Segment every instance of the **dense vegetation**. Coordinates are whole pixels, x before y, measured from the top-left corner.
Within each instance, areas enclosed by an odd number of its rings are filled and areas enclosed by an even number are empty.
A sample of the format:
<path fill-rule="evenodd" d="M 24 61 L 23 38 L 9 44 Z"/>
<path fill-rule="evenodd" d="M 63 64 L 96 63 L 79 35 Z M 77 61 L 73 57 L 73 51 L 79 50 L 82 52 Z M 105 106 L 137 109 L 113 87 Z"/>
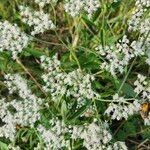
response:
<path fill-rule="evenodd" d="M 146 150 L 150 149 L 150 79 L 149 81 L 150 70 L 150 0 L 63 0 L 0 0 L 0 150 L 87 150 L 132 150 L 137 149 Z"/>

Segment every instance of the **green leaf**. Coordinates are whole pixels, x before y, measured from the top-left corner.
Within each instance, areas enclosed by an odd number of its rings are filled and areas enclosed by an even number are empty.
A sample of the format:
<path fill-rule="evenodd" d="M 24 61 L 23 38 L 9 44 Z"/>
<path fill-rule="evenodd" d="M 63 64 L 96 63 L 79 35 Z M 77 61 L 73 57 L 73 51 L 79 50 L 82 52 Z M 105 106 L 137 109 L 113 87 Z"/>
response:
<path fill-rule="evenodd" d="M 90 102 L 86 105 L 85 105 L 78 109 L 78 111 L 74 113 L 71 117 L 68 118 L 69 121 L 70 119 L 70 122 L 73 121 L 82 115 L 89 107 L 92 102 L 93 101 Z"/>
<path fill-rule="evenodd" d="M 122 89 L 122 90 L 127 97 L 135 97 L 135 95 L 136 95 L 132 86 L 127 83 L 125 83 Z"/>
<path fill-rule="evenodd" d="M 102 27 L 100 34 L 101 36 L 101 40 L 102 46 L 105 46 L 105 31 Z"/>
<path fill-rule="evenodd" d="M 29 55 L 30 56 L 31 55 L 35 57 L 39 57 L 45 54 L 44 53 L 44 52 L 41 51 L 37 49 L 34 49 L 34 47 L 30 47 L 32 48 L 27 48 L 26 50 L 27 54 L 26 52 L 25 55 Z"/>
<path fill-rule="evenodd" d="M 126 137 L 126 134 L 124 130 L 120 130 L 117 134 L 117 139 L 120 140 L 124 141 Z"/>
<path fill-rule="evenodd" d="M 64 120 L 65 120 L 67 112 L 67 106 L 66 101 L 63 101 L 61 107 L 61 114 Z"/>
<path fill-rule="evenodd" d="M 0 150 L 9 150 L 6 144 L 0 141 Z"/>
<path fill-rule="evenodd" d="M 96 81 L 95 80 L 94 85 L 96 89 L 101 89 L 103 86 L 99 83 L 101 82 Z"/>

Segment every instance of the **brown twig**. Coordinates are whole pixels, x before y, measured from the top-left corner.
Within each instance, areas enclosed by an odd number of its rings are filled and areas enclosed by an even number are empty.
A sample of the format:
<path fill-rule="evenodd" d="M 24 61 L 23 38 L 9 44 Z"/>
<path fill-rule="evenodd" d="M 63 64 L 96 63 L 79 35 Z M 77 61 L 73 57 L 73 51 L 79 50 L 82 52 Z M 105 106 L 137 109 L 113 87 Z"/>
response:
<path fill-rule="evenodd" d="M 126 121 L 125 119 L 116 130 L 114 134 L 114 136 L 118 133 L 119 129 L 123 126 Z"/>
<path fill-rule="evenodd" d="M 42 92 L 46 97 L 47 95 L 44 91 L 40 85 L 37 81 L 28 70 L 22 63 L 19 59 L 16 59 L 17 62 L 24 70 L 31 78 L 35 83 L 37 86 Z"/>

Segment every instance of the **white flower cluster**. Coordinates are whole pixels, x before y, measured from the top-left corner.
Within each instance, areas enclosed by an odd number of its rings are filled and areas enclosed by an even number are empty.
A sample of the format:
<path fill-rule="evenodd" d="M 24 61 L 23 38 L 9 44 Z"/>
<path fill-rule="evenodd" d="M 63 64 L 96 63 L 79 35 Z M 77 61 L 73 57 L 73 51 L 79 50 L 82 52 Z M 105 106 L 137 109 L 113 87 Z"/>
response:
<path fill-rule="evenodd" d="M 144 102 L 145 101 L 150 100 L 150 86 L 148 82 L 146 81 L 146 77 L 140 74 L 138 74 L 137 79 L 134 83 L 135 87 L 136 86 L 134 90 L 137 94 L 138 96 L 140 94 Z"/>
<path fill-rule="evenodd" d="M 105 71 L 109 71 L 112 75 L 114 75 L 118 72 L 123 73 L 124 69 L 129 63 L 131 59 L 137 56 L 142 56 L 147 53 L 148 57 L 146 61 L 149 65 L 150 63 L 150 34 L 148 34 L 150 30 L 150 19 L 149 15 L 144 15 L 147 10 L 149 10 L 145 7 L 149 7 L 149 3 L 150 1 L 148 0 L 141 1 L 139 0 L 136 4 L 136 8 L 130 20 L 129 21 L 129 25 L 128 30 L 131 31 L 138 31 L 140 34 L 140 38 L 139 36 L 138 40 L 133 40 L 131 43 L 125 34 L 122 39 L 113 47 L 114 46 L 108 46 L 102 47 L 101 45 L 96 48 L 98 54 L 104 56 L 105 56 L 105 62 L 102 63 L 101 68 L 107 70 Z"/>
<path fill-rule="evenodd" d="M 46 85 L 42 87 L 46 92 L 50 92 L 52 96 L 53 101 L 54 100 L 57 100 L 57 97 L 63 95 L 65 95 L 66 91 L 66 86 L 64 84 L 64 80 L 66 76 L 66 74 L 61 71 L 60 66 L 60 62 L 57 58 L 57 55 L 56 55 L 51 58 L 44 56 L 41 57 L 41 66 L 46 72 L 46 73 L 42 75 L 42 78 Z"/>
<path fill-rule="evenodd" d="M 10 91 L 10 93 L 17 92 L 19 93 L 20 99 L 16 99 L 8 102 L 4 99 L 0 100 L 0 104 L 1 108 L 0 113 L 0 117 L 2 121 L 5 124 L 1 127 L 0 128 L 0 137 L 4 137 L 8 138 L 13 141 L 16 133 L 17 128 L 15 127 L 18 125 L 22 127 L 24 126 L 28 126 L 33 127 L 36 121 L 40 119 L 40 113 L 39 113 L 41 102 L 42 104 L 42 100 L 31 93 L 27 86 L 27 83 L 17 74 L 13 75 L 9 74 L 5 76 L 6 81 L 4 82 L 7 84 L 8 88 Z M 16 112 L 11 112 L 9 109 L 9 107 L 14 109 L 15 111 Z"/>
<path fill-rule="evenodd" d="M 139 29 L 140 29 L 140 33 L 143 34 L 148 33 L 150 29 L 150 15 L 148 19 L 147 17 L 144 21 L 141 22 Z"/>
<path fill-rule="evenodd" d="M 56 3 L 58 1 L 56 0 L 34 0 L 36 4 L 37 3 L 38 4 L 40 8 L 42 8 L 48 4 L 52 3 Z"/>
<path fill-rule="evenodd" d="M 80 11 L 83 9 L 84 5 L 84 1 L 80 0 L 75 0 L 77 1 L 71 0 L 70 2 L 66 3 L 64 7 L 66 12 L 68 13 L 73 17 L 74 17 L 80 14 Z"/>
<path fill-rule="evenodd" d="M 3 137 L 8 138 L 12 141 L 13 141 L 16 133 L 16 126 L 15 121 L 13 115 L 14 114 L 12 114 L 8 111 L 9 103 L 6 102 L 6 99 L 0 99 L 0 109 L 1 107 L 0 112 L 0 118 L 3 123 L 6 123 L 0 127 L 0 137 Z"/>
<path fill-rule="evenodd" d="M 135 87 L 136 86 L 134 90 L 137 94 L 138 95 L 141 97 L 141 103 L 148 102 L 149 104 L 150 100 L 150 83 L 147 81 L 145 80 L 147 80 L 146 77 L 140 74 L 138 74 L 137 79 L 134 83 Z M 144 118 L 144 121 L 145 125 L 150 125 L 150 113 L 149 113 L 147 118 Z"/>
<path fill-rule="evenodd" d="M 72 138 L 76 140 L 77 139 L 83 139 L 83 146 L 86 147 L 87 150 L 105 150 L 103 149 L 112 150 L 127 150 L 127 148 L 124 142 L 119 142 L 114 143 L 114 145 L 109 142 L 112 140 L 112 136 L 103 125 L 101 127 L 96 124 L 94 122 L 90 124 L 83 127 L 84 126 L 74 126 L 73 129 L 72 134 Z"/>
<path fill-rule="evenodd" d="M 27 47 L 29 39 L 27 35 L 23 32 L 20 29 L 16 24 L 13 25 L 8 22 L 9 21 L 3 21 L 5 22 L 0 22 L 0 51 L 2 51 L 6 50 L 11 51 L 12 55 L 12 58 L 15 59 L 16 59 L 18 54 L 22 52 L 23 49 Z"/>
<path fill-rule="evenodd" d="M 112 140 L 112 136 L 108 131 L 107 129 L 108 125 L 109 124 L 105 123 L 100 126 L 94 122 L 90 123 L 92 124 L 78 125 L 73 125 L 66 126 L 63 121 L 57 119 L 53 119 L 51 120 L 50 121 L 50 129 L 46 129 L 44 126 L 40 125 L 38 128 L 38 130 L 43 140 L 45 145 L 44 150 L 54 149 L 58 149 L 69 148 L 71 143 L 70 143 L 69 139 L 72 139 L 76 141 L 78 139 L 82 139 L 83 141 L 83 147 L 84 147 L 88 150 L 98 150 L 96 149 L 102 150 L 106 149 L 111 150 L 127 150 L 127 148 L 124 142 L 122 142 L 118 141 L 114 143 L 110 142 Z M 36 150 L 40 150 L 41 147 L 40 142 L 35 149 Z"/>
<path fill-rule="evenodd" d="M 84 75 L 79 69 L 73 71 L 69 73 L 66 73 L 62 71 L 60 66 L 60 62 L 57 58 L 57 55 L 56 55 L 51 58 L 44 56 L 41 57 L 41 66 L 48 72 L 45 74 L 43 74 L 42 78 L 46 84 L 44 87 L 43 87 L 46 92 L 50 92 L 54 101 L 59 100 L 57 99 L 63 95 L 64 95 L 67 97 L 72 96 L 80 103 L 87 99 L 92 99 L 98 95 L 93 91 L 91 83 L 94 79 L 94 76 L 93 76 L 89 74 Z"/>
<path fill-rule="evenodd" d="M 22 21 L 32 27 L 33 27 L 33 32 L 32 30 L 31 35 L 35 35 L 41 33 L 42 33 L 47 30 L 52 29 L 56 28 L 55 27 L 55 26 L 50 18 L 49 14 L 44 13 L 41 9 L 41 11 L 34 11 L 28 7 L 20 6 L 20 11 L 21 11 L 20 13 L 22 17 Z"/>
<path fill-rule="evenodd" d="M 97 53 L 100 55 L 105 56 L 106 61 L 101 64 L 101 68 L 106 70 L 110 72 L 112 75 L 116 74 L 117 69 L 121 74 L 124 70 L 124 66 L 126 66 L 131 58 L 134 56 L 132 55 L 130 55 L 130 50 L 128 45 L 129 41 L 125 35 L 122 40 L 123 41 L 119 41 L 122 43 L 118 43 L 116 47 L 118 48 L 116 49 L 115 50 L 113 46 L 109 47 L 111 46 L 108 46 L 102 47 L 102 45 L 100 45 L 97 47 L 96 48 Z"/>
<path fill-rule="evenodd" d="M 149 34 L 150 30 L 150 15 L 149 18 L 145 19 L 141 24 L 140 28 L 140 32 L 143 36 L 143 38 L 147 37 L 145 42 L 146 52 L 147 56 L 146 63 L 150 65 L 150 32 Z"/>
<path fill-rule="evenodd" d="M 145 54 L 145 45 L 144 47 L 143 42 L 144 40 L 142 36 L 141 38 L 138 39 L 140 40 L 134 41 L 132 42 L 130 46 L 133 50 L 134 56 L 141 56 Z"/>
<path fill-rule="evenodd" d="M 18 74 L 13 74 L 15 75 L 10 74 L 6 74 L 8 75 L 5 75 L 5 79 L 6 79 L 5 83 L 6 83 L 9 90 L 10 95 L 11 94 L 17 91 L 20 97 L 24 99 L 32 100 L 33 101 L 37 101 L 41 102 L 41 99 L 39 99 L 33 94 L 32 93 L 30 89 L 28 87 L 26 80 L 25 80 Z"/>
<path fill-rule="evenodd" d="M 150 63 L 150 54 L 149 56 L 150 51 L 149 46 L 150 48 L 150 33 L 149 35 L 150 27 L 150 16 L 148 11 L 150 6 L 150 0 L 137 0 L 135 6 L 136 7 L 132 14 L 131 19 L 130 18 L 128 25 L 129 23 L 128 30 L 130 31 L 139 32 L 140 34 L 139 41 L 141 41 L 141 42 L 138 43 L 143 43 L 142 41 L 144 41 L 144 46 L 145 50 L 147 50 L 147 55 L 148 57 L 146 61 L 149 65 Z M 149 15 L 146 15 L 147 14 Z M 140 54 L 140 51 L 139 52 Z"/>
<path fill-rule="evenodd" d="M 50 122 L 52 127 L 50 129 L 46 129 L 44 126 L 40 125 L 38 128 L 38 130 L 45 144 L 45 149 L 43 150 L 57 149 L 61 149 L 65 147 L 67 147 L 68 148 L 70 143 L 69 140 L 65 140 L 65 134 L 70 132 L 69 131 L 69 130 L 63 122 L 57 119 L 56 120 L 52 119 Z"/>
<path fill-rule="evenodd" d="M 141 8 L 138 7 L 133 13 L 131 19 L 129 21 L 129 28 L 128 26 L 129 31 L 137 31 L 141 22 L 141 19 L 145 11 L 145 10 L 140 7 Z"/>
<path fill-rule="evenodd" d="M 102 47 L 104 46 L 100 45 L 97 47 L 96 46 L 96 51 L 98 55 L 105 56 L 105 61 L 101 64 L 101 68 L 104 69 L 109 72 L 113 75 L 114 75 L 119 71 L 121 73 L 125 72 L 124 71 L 124 68 L 128 65 L 131 59 L 137 56 L 140 56 L 145 54 L 144 51 L 143 41 L 142 37 L 141 39 L 137 41 L 133 41 L 131 44 L 126 35 L 124 35 L 122 39 L 115 45 L 117 46 L 108 46 Z"/>
<path fill-rule="evenodd" d="M 150 0 L 136 0 L 136 5 L 139 6 L 143 6 L 150 7 Z"/>
<path fill-rule="evenodd" d="M 128 150 L 128 149 L 124 142 L 118 141 L 114 143 L 113 148 L 114 149 L 109 148 L 111 149 L 106 149 L 109 150 Z"/>
<path fill-rule="evenodd" d="M 139 111 L 141 107 L 140 105 L 141 104 L 137 102 L 137 101 L 136 99 L 133 103 L 127 104 L 125 104 L 126 100 L 125 101 L 124 97 L 119 97 L 118 94 L 114 95 L 113 97 L 112 104 L 111 102 L 105 112 L 105 114 L 106 114 L 112 118 L 110 119 L 115 119 L 119 120 L 124 119 L 122 118 L 128 119 L 128 117 Z M 117 104 L 113 102 L 113 101 L 118 102 Z"/>
<path fill-rule="evenodd" d="M 143 24 L 143 16 L 144 18 L 143 14 L 148 10 L 148 7 L 150 7 L 150 0 L 136 0 L 135 7 L 137 8 L 133 11 L 131 19 L 129 21 L 129 25 L 128 29 L 134 31 L 140 30 L 139 29 L 140 25 L 144 30 L 144 26 L 142 26 Z"/>
<path fill-rule="evenodd" d="M 97 0 L 77 0 L 73 1 L 75 0 L 71 0 L 67 3 L 66 3 L 64 7 L 66 12 L 68 13 L 73 17 L 78 16 L 81 12 L 82 11 L 88 12 L 87 13 L 89 18 L 91 18 L 93 14 L 100 6 L 100 2 Z"/>
<path fill-rule="evenodd" d="M 73 71 L 69 73 L 68 73 L 64 81 L 65 83 L 69 88 L 67 91 L 67 95 L 70 96 L 72 96 L 76 98 L 78 102 L 79 107 L 81 104 L 82 106 L 82 101 L 84 105 L 84 100 L 88 99 L 92 100 L 93 98 L 98 97 L 98 94 L 95 93 L 92 88 L 91 82 L 94 81 L 94 76 L 93 76 L 89 74 L 84 75 L 79 69 L 78 69 Z"/>

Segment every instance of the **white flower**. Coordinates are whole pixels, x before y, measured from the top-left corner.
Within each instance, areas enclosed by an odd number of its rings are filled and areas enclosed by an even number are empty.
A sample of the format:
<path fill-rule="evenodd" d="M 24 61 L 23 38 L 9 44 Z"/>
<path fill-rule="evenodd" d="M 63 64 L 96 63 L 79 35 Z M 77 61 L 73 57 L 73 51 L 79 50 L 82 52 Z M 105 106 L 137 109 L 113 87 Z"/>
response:
<path fill-rule="evenodd" d="M 37 3 L 38 4 L 40 8 L 42 8 L 48 4 L 53 3 L 53 4 L 57 2 L 57 0 L 34 0 L 36 4 Z"/>
<path fill-rule="evenodd" d="M 22 17 L 22 20 L 25 24 L 26 22 L 29 26 L 33 27 L 33 31 L 30 33 L 33 35 L 37 34 L 42 33 L 47 30 L 52 29 L 56 28 L 55 27 L 55 26 L 50 18 L 49 14 L 47 14 L 42 11 L 34 11 L 28 7 L 20 6 L 20 11 L 21 11 L 20 13 Z"/>
<path fill-rule="evenodd" d="M 144 6 L 149 7 L 150 5 L 150 1 L 148 0 L 136 0 L 136 5 L 140 7 L 140 6 Z"/>
<path fill-rule="evenodd" d="M 139 28 L 141 20 L 145 10 L 140 6 L 141 7 L 136 8 L 136 9 L 133 13 L 131 19 L 129 21 L 129 25 L 128 30 L 131 31 L 137 31 Z"/>
<path fill-rule="evenodd" d="M 87 12 L 89 18 L 91 18 L 93 14 L 100 6 L 100 2 L 97 0 L 79 0 L 73 1 L 75 0 L 71 0 L 67 3 L 66 3 L 64 7 L 66 12 L 67 12 L 73 17 L 77 16 L 83 11 Z"/>
<path fill-rule="evenodd" d="M 12 142 L 14 139 L 17 131 L 16 126 L 19 125 L 22 127 L 27 126 L 34 127 L 35 122 L 40 119 L 40 114 L 39 112 L 42 101 L 41 99 L 36 97 L 28 88 L 26 81 L 17 74 L 14 75 L 8 74 L 5 77 L 6 81 L 5 82 L 11 92 L 12 93 L 16 92 L 19 94 L 20 98 L 7 102 L 7 100 L 5 99 L 0 100 L 0 104 L 1 108 L 0 113 L 0 118 L 4 124 L 1 128 L 0 126 L 0 137 L 2 137 L 9 138 Z M 12 112 L 7 108 L 12 107 L 15 111 L 16 112 Z"/>
<path fill-rule="evenodd" d="M 55 120 L 56 119 L 52 119 L 50 122 L 52 127 L 50 129 L 46 129 L 44 126 L 40 125 L 38 128 L 38 130 L 41 135 L 41 136 L 43 139 L 47 149 L 60 149 L 64 147 L 69 147 L 69 141 L 67 140 L 65 140 L 65 135 L 68 131 L 69 132 L 68 128 L 64 126 L 66 125 L 61 121 L 57 119 Z"/>
<path fill-rule="evenodd" d="M 127 104 L 125 104 L 126 100 L 122 97 L 118 97 L 118 95 L 114 95 L 116 96 L 113 96 L 112 104 L 111 102 L 105 112 L 105 114 L 106 114 L 112 118 L 112 119 L 116 119 L 119 120 L 124 119 L 122 118 L 128 119 L 129 116 L 132 115 L 140 110 L 140 102 L 139 104 L 137 100 L 136 99 L 133 103 Z M 114 101 L 118 101 L 118 103 L 117 104 L 113 103 L 113 99 Z"/>
<path fill-rule="evenodd" d="M 27 47 L 29 40 L 28 36 L 23 32 L 20 29 L 16 24 L 14 25 L 11 24 L 7 21 L 3 21 L 5 22 L 0 22 L 0 36 L 1 34 L 0 41 L 0 51 L 2 51 L 6 50 L 11 51 L 12 55 L 12 58 L 15 59 L 16 59 L 18 54 L 22 52 L 23 49 Z"/>
<path fill-rule="evenodd" d="M 92 86 L 92 84 L 91 84 L 95 77 L 89 74 L 85 74 L 83 73 L 78 69 L 68 73 L 66 73 L 63 71 L 61 69 L 60 65 L 61 65 L 59 60 L 57 59 L 57 55 L 56 55 L 51 58 L 50 58 L 43 56 L 41 58 L 41 67 L 48 72 L 44 74 L 43 73 L 42 78 L 45 83 L 45 85 L 43 88 L 46 92 L 50 92 L 52 96 L 52 100 L 56 101 L 63 95 L 67 96 L 68 97 L 72 96 L 73 97 L 78 101 L 78 107 L 82 106 L 84 103 L 86 98 L 91 100 L 96 97 L 97 97 L 98 94 L 97 93 L 93 91 Z"/>
<path fill-rule="evenodd" d="M 124 142 L 116 141 L 118 142 L 114 143 L 113 148 L 115 150 L 128 150 L 128 149 Z"/>
<path fill-rule="evenodd" d="M 142 97 L 140 98 L 144 100 L 142 101 L 149 100 L 150 92 L 150 85 L 147 81 L 146 77 L 140 74 L 138 74 L 137 79 L 134 83 L 135 87 L 134 91 L 139 95 Z"/>
<path fill-rule="evenodd" d="M 129 61 L 134 57 L 134 53 L 132 51 L 134 50 L 130 49 L 129 45 L 129 41 L 126 35 L 124 35 L 120 41 L 119 39 L 119 42 L 115 45 L 117 46 L 108 46 L 106 45 L 105 47 L 99 46 L 96 48 L 96 50 L 99 55 L 106 56 L 103 58 L 107 60 L 105 61 L 101 64 L 101 68 L 107 70 L 105 71 L 109 71 L 112 75 L 115 75 L 117 72 L 118 71 L 121 73 L 123 73 L 125 66 L 128 65 Z"/>
<path fill-rule="evenodd" d="M 107 129 L 106 129 L 104 124 L 101 124 L 100 126 L 93 122 L 91 124 L 82 126 L 73 126 L 72 134 L 72 138 L 75 140 L 79 139 L 83 139 L 83 146 L 85 146 L 87 150 L 105 150 L 103 149 L 114 150 L 118 150 L 114 148 L 116 147 L 119 148 L 122 150 L 126 150 L 127 148 L 124 142 L 119 142 L 119 141 L 113 144 L 111 144 L 112 135 L 111 135 Z"/>

